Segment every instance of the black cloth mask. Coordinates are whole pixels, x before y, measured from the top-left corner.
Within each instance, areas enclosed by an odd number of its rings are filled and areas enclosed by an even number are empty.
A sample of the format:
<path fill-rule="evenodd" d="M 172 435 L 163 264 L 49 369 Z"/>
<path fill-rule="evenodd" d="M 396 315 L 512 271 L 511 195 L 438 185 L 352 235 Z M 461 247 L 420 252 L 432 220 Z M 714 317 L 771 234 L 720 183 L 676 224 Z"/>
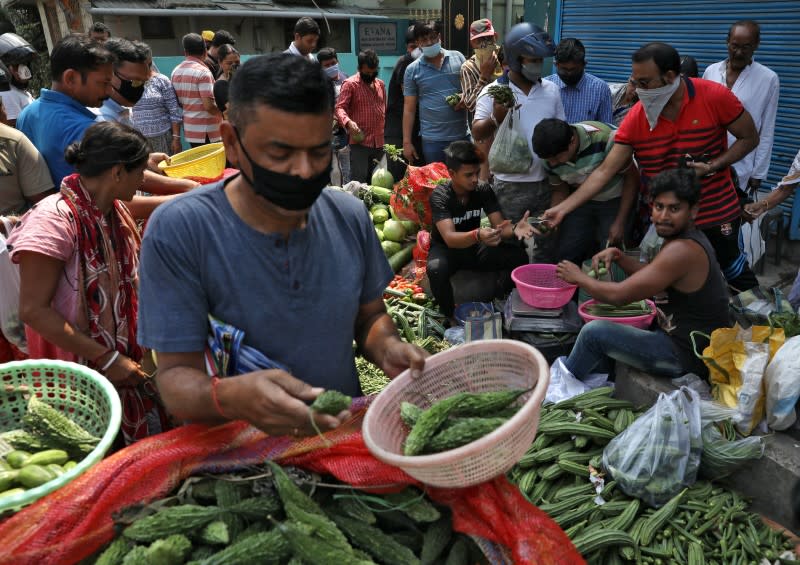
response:
<path fill-rule="evenodd" d="M 128 101 L 134 106 L 142 97 L 145 89 L 144 84 L 134 87 L 131 80 L 125 80 L 118 76 L 120 83 L 120 88 L 114 88 L 122 98 Z"/>
<path fill-rule="evenodd" d="M 583 76 L 584 72 L 583 71 L 570 73 L 561 71 L 560 70 L 557 74 L 564 83 L 569 86 L 576 86 L 580 81 Z"/>
<path fill-rule="evenodd" d="M 360 72 L 360 77 L 363 83 L 370 85 L 375 79 L 377 75 Z"/>
<path fill-rule="evenodd" d="M 242 142 L 238 129 L 234 129 L 240 146 L 252 169 L 253 178 L 251 179 L 241 170 L 242 177 L 250 184 L 256 193 L 275 205 L 286 210 L 298 211 L 310 209 L 325 187 L 329 184 L 333 161 L 329 161 L 328 166 L 320 174 L 307 179 L 297 176 L 274 172 L 255 163 L 248 153 Z"/>

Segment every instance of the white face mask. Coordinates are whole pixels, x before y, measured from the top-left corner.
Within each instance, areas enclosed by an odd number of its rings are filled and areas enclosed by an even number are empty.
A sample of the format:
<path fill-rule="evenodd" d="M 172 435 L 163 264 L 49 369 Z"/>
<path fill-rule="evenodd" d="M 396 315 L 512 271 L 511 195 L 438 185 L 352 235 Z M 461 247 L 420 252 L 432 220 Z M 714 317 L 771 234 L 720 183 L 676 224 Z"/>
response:
<path fill-rule="evenodd" d="M 411 57 L 415 60 L 421 57 L 422 56 L 422 52 L 420 48 L 418 47 L 417 47 L 410 52 Z"/>
<path fill-rule="evenodd" d="M 20 80 L 28 80 L 33 76 L 28 66 L 23 64 L 19 64 L 17 69 L 17 73 Z"/>
<path fill-rule="evenodd" d="M 680 75 L 671 84 L 667 84 L 661 87 L 653 89 L 647 89 L 637 88 L 636 92 L 644 108 L 651 132 L 655 129 L 661 112 L 680 85 Z"/>

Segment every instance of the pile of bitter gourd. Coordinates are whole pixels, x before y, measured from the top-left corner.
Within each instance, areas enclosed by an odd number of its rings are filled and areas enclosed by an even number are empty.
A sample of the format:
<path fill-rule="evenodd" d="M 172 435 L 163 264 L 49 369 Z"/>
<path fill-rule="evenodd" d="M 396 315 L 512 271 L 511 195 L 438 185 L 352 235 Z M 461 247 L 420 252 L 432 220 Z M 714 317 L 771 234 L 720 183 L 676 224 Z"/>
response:
<path fill-rule="evenodd" d="M 601 465 L 602 450 L 607 443 L 633 423 L 640 413 L 626 400 L 611 398 L 612 389 L 603 387 L 555 404 L 545 405 L 542 410 L 536 438 L 528 452 L 508 474 L 529 500 L 548 514 L 562 527 L 589 564 L 643 563 L 661 565 L 675 564 L 686 565 L 714 564 L 721 565 L 760 563 L 765 557 L 771 564 L 793 546 L 785 535 L 766 526 L 758 515 L 747 511 L 747 501 L 737 494 L 707 481 L 699 481 L 681 492 L 659 509 L 654 509 L 622 492 L 611 478 L 603 476 Z"/>
<path fill-rule="evenodd" d="M 188 479 L 175 497 L 157 502 L 143 509 L 132 509 L 117 517 L 119 536 L 96 556 L 97 565 L 176 565 L 187 563 L 208 565 L 295 564 L 317 565 L 381 563 L 403 565 L 426 563 L 469 564 L 485 562 L 485 558 L 470 538 L 453 532 L 451 518 L 446 509 L 434 505 L 418 490 L 410 487 L 398 493 L 383 495 L 366 494 L 342 484 L 323 484 L 319 479 L 296 470 L 288 470 L 270 462 L 267 469 L 258 469 L 252 477 L 238 476 L 200 477 Z"/>

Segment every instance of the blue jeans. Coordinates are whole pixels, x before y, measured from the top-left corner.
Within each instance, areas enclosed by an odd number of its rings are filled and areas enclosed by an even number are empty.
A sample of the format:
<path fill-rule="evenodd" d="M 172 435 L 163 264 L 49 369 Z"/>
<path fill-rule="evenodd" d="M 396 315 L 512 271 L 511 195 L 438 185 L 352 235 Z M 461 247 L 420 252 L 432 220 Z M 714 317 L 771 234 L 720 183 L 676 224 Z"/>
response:
<path fill-rule="evenodd" d="M 595 372 L 595 368 L 610 359 L 622 362 L 646 373 L 675 378 L 687 373 L 675 352 L 672 340 L 667 334 L 660 330 L 648 331 L 604 320 L 593 320 L 582 328 L 572 351 L 564 364 L 575 377 L 582 380 L 588 375 Z"/>
<path fill-rule="evenodd" d="M 441 141 L 427 140 L 423 138 L 422 141 L 422 149 L 424 157 L 426 163 L 445 162 L 445 155 L 444 150 L 455 140 Z M 469 141 L 472 139 L 468 136 L 467 136 L 462 139 Z"/>

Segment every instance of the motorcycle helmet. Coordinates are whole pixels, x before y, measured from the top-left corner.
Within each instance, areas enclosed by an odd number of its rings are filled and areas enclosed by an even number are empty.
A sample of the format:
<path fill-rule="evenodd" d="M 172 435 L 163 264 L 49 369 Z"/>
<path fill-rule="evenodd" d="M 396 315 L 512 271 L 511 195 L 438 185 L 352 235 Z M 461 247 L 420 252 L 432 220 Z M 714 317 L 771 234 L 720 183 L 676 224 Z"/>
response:
<path fill-rule="evenodd" d="M 13 64 L 28 64 L 37 54 L 34 48 L 25 40 L 17 34 L 8 32 L 0 35 L 0 58 L 6 65 Z"/>
<path fill-rule="evenodd" d="M 542 58 L 554 56 L 555 46 L 548 33 L 538 26 L 525 22 L 516 25 L 511 28 L 505 38 L 503 45 L 505 62 L 514 72 L 521 72 L 520 57 Z"/>

